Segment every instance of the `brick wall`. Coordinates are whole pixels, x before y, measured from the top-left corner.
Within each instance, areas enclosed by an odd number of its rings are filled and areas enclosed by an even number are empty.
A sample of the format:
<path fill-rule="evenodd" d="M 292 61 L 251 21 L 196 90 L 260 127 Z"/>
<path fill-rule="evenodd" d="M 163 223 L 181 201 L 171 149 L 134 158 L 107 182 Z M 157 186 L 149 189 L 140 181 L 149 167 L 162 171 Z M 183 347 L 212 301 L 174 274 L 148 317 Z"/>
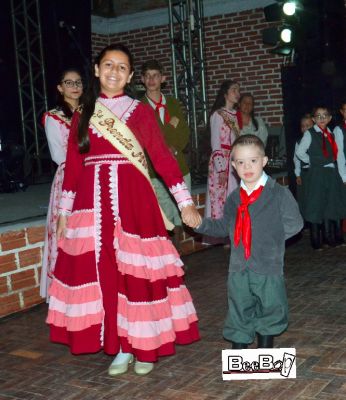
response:
<path fill-rule="evenodd" d="M 44 301 L 39 294 L 39 287 L 43 249 L 45 225 L 14 230 L 10 230 L 0 234 L 0 318 L 19 311 L 27 309 Z M 191 236 L 184 232 L 181 238 L 181 250 L 183 255 L 190 254 L 203 248 L 203 246 Z M 193 196 L 196 204 L 202 216 L 204 212 L 205 193 L 201 193 Z"/>
<path fill-rule="evenodd" d="M 18 230 L 11 230 L 0 235 L 0 317 L 25 309 L 26 309 L 43 301 L 39 294 L 39 285 L 42 257 L 42 252 L 44 237 L 44 225 L 37 227 L 31 227 Z"/>
<path fill-rule="evenodd" d="M 204 21 L 205 35 L 205 53 L 207 77 L 207 90 L 210 107 L 215 99 L 216 93 L 222 81 L 230 78 L 238 80 L 243 92 L 252 92 L 256 99 L 256 111 L 265 121 L 270 126 L 282 124 L 282 101 L 280 68 L 283 60 L 281 56 L 270 54 L 268 48 L 262 45 L 261 30 L 271 25 L 264 20 L 263 9 L 258 9 L 243 11 L 237 13 L 206 17 Z M 105 46 L 111 43 L 120 41 L 129 46 L 134 55 L 136 64 L 136 82 L 139 82 L 139 70 L 141 63 L 150 58 L 156 58 L 165 66 L 168 82 L 172 82 L 170 71 L 171 67 L 171 57 L 168 25 L 145 28 L 110 35 L 92 34 L 92 48 L 94 56 Z M 166 90 L 170 91 L 172 86 L 168 85 Z"/>

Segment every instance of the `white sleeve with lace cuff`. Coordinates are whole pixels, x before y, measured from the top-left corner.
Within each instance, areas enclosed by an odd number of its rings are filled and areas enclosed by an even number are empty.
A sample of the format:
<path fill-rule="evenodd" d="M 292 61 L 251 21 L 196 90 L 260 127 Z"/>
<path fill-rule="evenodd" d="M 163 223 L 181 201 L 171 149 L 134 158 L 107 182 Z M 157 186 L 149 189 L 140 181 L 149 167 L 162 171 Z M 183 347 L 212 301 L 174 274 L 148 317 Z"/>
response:
<path fill-rule="evenodd" d="M 169 188 L 170 192 L 175 199 L 177 203 L 178 207 L 180 211 L 185 207 L 194 204 L 190 193 L 185 183 L 186 182 L 182 182 Z"/>
<path fill-rule="evenodd" d="M 61 198 L 59 203 L 58 210 L 58 214 L 67 216 L 70 215 L 72 210 L 74 201 L 76 194 L 75 192 L 63 190 Z"/>

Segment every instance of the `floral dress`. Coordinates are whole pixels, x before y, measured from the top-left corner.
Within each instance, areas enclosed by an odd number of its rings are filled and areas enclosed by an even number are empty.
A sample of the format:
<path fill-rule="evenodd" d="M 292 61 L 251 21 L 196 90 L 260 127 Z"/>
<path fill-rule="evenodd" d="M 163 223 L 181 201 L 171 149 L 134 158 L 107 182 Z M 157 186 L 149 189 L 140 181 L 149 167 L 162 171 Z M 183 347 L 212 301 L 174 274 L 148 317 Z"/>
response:
<path fill-rule="evenodd" d="M 85 154 L 78 153 L 77 130 L 79 115 L 75 113 L 72 124 L 68 148 L 62 198 L 59 213 L 69 215 L 65 236 L 59 243 L 59 253 L 50 290 L 50 298 L 47 322 L 50 326 L 51 341 L 67 344 L 73 354 L 97 352 L 102 349 L 109 354 L 118 354 L 121 345 L 122 352 L 131 352 L 139 361 L 150 362 L 157 361 L 158 357 L 175 354 L 175 344 L 188 344 L 199 339 L 196 312 L 189 292 L 183 281 L 183 263 L 168 236 L 154 192 L 149 182 L 136 167 L 93 127 L 89 126 L 90 150 Z M 122 121 L 133 133 L 149 155 L 155 168 L 165 181 L 180 208 L 193 203 L 175 160 L 165 144 L 151 108 L 125 95 L 109 98 L 102 95 L 97 99 Z"/>
<path fill-rule="evenodd" d="M 238 179 L 230 161 L 230 155 L 233 142 L 239 134 L 239 129 L 235 110 L 228 110 L 223 108 L 213 113 L 210 120 L 211 132 L 211 143 L 212 151 L 209 163 L 208 176 L 208 187 L 206 199 L 206 207 L 205 216 L 215 219 L 222 217 L 224 204 L 227 196 L 238 186 Z M 219 174 L 226 173 L 228 177 L 227 181 L 223 185 L 219 183 Z"/>
<path fill-rule="evenodd" d="M 44 114 L 43 118 L 43 122 L 52 159 L 58 166 L 51 187 L 50 198 L 47 216 L 42 266 L 40 285 L 40 296 L 47 298 L 48 289 L 55 266 L 57 255 L 57 250 L 56 229 L 58 217 L 58 207 L 61 197 L 66 155 L 67 149 L 68 137 L 70 129 L 70 120 L 65 116 L 61 110 L 53 109 Z"/>

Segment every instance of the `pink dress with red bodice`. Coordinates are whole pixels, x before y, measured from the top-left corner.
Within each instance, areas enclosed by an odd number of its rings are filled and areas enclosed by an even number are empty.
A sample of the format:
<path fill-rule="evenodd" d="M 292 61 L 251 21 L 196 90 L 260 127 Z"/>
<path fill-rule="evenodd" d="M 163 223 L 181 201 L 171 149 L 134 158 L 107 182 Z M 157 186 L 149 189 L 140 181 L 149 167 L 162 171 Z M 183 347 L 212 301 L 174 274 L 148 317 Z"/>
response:
<path fill-rule="evenodd" d="M 50 291 L 50 300 L 47 321 L 50 326 L 51 341 L 68 344 L 72 353 L 92 353 L 102 349 L 109 354 L 117 354 L 121 346 L 123 352 L 133 353 L 140 361 L 153 362 L 159 357 L 175 353 L 175 344 L 188 344 L 199 339 L 196 312 L 189 292 L 184 283 L 183 264 L 166 231 L 155 195 L 149 182 L 125 156 L 121 154 L 93 127 L 89 128 L 90 150 L 87 154 L 79 154 L 76 138 L 79 115 L 73 117 L 69 141 L 60 213 L 69 215 L 65 238 L 59 242 L 59 252 Z M 162 177 L 181 207 L 192 203 L 191 197 L 185 185 L 177 164 L 165 144 L 151 108 L 125 95 L 109 99 L 102 96 L 98 99 L 129 127 L 150 157 L 156 170 Z"/>
<path fill-rule="evenodd" d="M 50 199 L 47 213 L 47 217 L 43 255 L 40 285 L 40 295 L 45 298 L 48 296 L 48 289 L 50 285 L 53 271 L 54 271 L 57 255 L 57 248 L 56 231 L 58 216 L 58 206 L 61 198 L 67 148 L 68 138 L 70 127 L 70 120 L 65 116 L 61 110 L 54 109 L 45 113 L 43 117 L 43 125 L 44 125 L 50 152 L 52 159 L 58 166 L 51 186 Z"/>

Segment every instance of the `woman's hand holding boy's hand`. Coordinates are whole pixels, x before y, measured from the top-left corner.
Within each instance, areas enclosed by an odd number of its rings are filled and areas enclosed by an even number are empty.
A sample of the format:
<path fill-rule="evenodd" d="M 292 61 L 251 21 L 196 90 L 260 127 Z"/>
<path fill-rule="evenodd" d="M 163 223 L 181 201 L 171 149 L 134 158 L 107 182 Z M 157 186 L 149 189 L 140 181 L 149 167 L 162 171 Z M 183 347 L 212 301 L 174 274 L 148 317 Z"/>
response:
<path fill-rule="evenodd" d="M 188 226 L 192 228 L 195 228 L 199 226 L 202 222 L 202 218 L 197 209 L 195 205 L 189 205 L 181 209 L 181 211 L 182 221 Z"/>

